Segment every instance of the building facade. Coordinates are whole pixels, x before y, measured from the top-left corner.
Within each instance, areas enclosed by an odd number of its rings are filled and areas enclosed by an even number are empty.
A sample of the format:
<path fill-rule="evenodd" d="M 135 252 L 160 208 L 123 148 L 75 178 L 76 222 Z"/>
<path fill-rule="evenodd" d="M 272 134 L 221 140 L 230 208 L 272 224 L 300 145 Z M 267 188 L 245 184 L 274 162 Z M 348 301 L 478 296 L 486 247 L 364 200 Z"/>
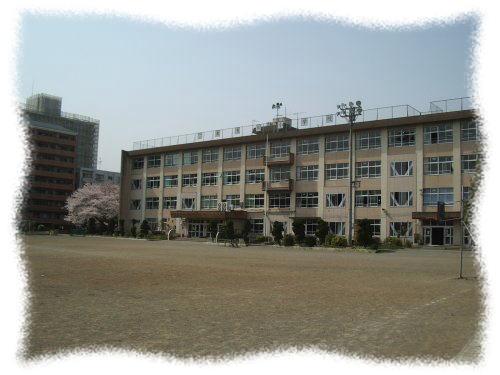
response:
<path fill-rule="evenodd" d="M 347 235 L 351 225 L 354 230 L 357 219 L 370 219 L 375 235 L 383 239 L 390 235 L 434 245 L 460 244 L 460 215 L 463 199 L 467 199 L 480 156 L 479 134 L 473 110 L 460 108 L 456 110 L 410 113 L 407 108 L 405 116 L 358 122 L 353 127 L 351 140 L 347 123 L 328 125 L 334 115 L 325 115 L 318 126 L 300 129 L 307 122 L 302 119 L 293 126 L 290 119 L 278 118 L 264 126 L 255 126 L 251 135 L 241 136 L 239 127 L 232 137 L 164 146 L 150 145 L 131 151 L 122 151 L 120 216 L 128 230 L 133 223 L 148 220 L 153 227 L 174 229 L 183 236 L 206 237 L 208 222 L 214 221 L 249 219 L 253 235 L 270 235 L 273 221 L 283 222 L 287 233 L 292 233 L 293 218 L 305 218 L 307 234 L 315 234 L 318 217 L 328 222 L 331 233 Z M 438 218 L 436 207 L 438 202 L 445 202 L 445 220 Z M 353 195 L 349 201 L 349 173 L 353 175 Z M 228 212 L 219 210 L 223 201 L 233 208 Z M 349 223 L 349 204 L 354 216 Z M 198 133 L 194 138 L 203 139 L 203 133 Z M 220 131 L 215 131 L 215 136 L 220 136 Z"/>
<path fill-rule="evenodd" d="M 64 207 L 68 197 L 74 190 L 75 183 L 76 151 L 76 133 L 57 125 L 30 120 L 28 124 L 28 140 L 30 147 L 31 164 L 21 214 L 20 226 L 27 231 L 36 230 L 41 225 L 48 229 L 59 229 L 68 225 L 64 218 L 67 213 Z"/>
<path fill-rule="evenodd" d="M 87 184 L 102 183 L 107 182 L 115 184 L 120 184 L 121 179 L 120 177 L 120 173 L 111 171 L 99 170 L 91 168 L 80 168 L 77 173 L 77 189 Z"/>
<path fill-rule="evenodd" d="M 22 106 L 23 114 L 28 120 L 54 124 L 62 127 L 77 134 L 77 151 L 76 164 L 77 168 L 97 168 L 98 138 L 99 140 L 99 121 L 90 117 L 61 111 L 63 98 L 43 93 L 31 96 L 26 100 L 26 104 Z"/>

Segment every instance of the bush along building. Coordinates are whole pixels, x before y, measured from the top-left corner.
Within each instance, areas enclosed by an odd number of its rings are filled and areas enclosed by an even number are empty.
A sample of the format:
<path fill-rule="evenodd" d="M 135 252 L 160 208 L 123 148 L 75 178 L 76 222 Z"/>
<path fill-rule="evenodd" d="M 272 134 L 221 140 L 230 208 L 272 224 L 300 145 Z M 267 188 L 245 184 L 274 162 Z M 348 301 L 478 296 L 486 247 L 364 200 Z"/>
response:
<path fill-rule="evenodd" d="M 163 230 L 173 229 L 181 236 L 204 237 L 209 235 L 209 227 L 215 222 L 233 221 L 236 231 L 248 218 L 252 236 L 270 235 L 274 222 L 282 222 L 285 233 L 292 233 L 292 223 L 295 218 L 304 219 L 306 235 L 314 235 L 320 218 L 327 222 L 331 233 L 343 236 L 353 233 L 359 220 L 368 219 L 375 235 L 381 238 L 392 237 L 434 245 L 458 245 L 461 241 L 460 217 L 462 205 L 468 198 L 475 177 L 480 155 L 478 123 L 468 97 L 431 103 L 429 112 L 421 112 L 408 105 L 362 110 L 349 133 L 350 125 L 338 114 L 293 119 L 278 116 L 269 123 L 135 142 L 132 151 L 122 151 L 120 215 L 127 231 L 135 224 L 146 220 L 151 227 Z M 437 213 L 438 202 L 444 202 L 444 213 Z M 464 243 L 470 242 L 469 234 L 463 233 Z M 230 210 L 220 210 L 221 206 L 228 206 Z"/>

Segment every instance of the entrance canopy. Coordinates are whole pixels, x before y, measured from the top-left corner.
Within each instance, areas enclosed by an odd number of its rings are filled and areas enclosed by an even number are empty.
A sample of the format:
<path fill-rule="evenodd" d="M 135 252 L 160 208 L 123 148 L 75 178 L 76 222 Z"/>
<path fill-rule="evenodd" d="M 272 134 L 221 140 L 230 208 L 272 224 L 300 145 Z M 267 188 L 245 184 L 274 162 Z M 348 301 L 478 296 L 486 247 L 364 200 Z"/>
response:
<path fill-rule="evenodd" d="M 440 219 L 437 212 L 412 212 L 412 219 L 428 220 L 432 220 L 439 221 Z M 448 211 L 450 212 L 445 212 L 445 220 L 459 220 L 460 218 L 460 211 Z"/>
<path fill-rule="evenodd" d="M 242 220 L 247 218 L 247 211 L 242 210 L 226 211 L 190 210 L 178 210 L 174 211 L 171 211 L 171 218 L 198 219 L 213 219 L 217 220 L 236 219 L 240 219 Z"/>

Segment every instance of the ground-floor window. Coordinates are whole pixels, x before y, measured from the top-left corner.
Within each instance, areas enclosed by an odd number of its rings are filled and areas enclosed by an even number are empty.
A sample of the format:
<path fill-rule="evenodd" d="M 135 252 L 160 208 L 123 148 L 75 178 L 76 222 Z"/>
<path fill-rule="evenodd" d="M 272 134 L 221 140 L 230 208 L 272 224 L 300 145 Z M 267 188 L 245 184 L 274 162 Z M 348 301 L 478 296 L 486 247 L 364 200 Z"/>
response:
<path fill-rule="evenodd" d="M 380 236 L 381 224 L 381 223 L 380 219 L 368 219 L 369 222 L 372 229 L 372 235 L 375 236 Z M 356 226 L 357 228 L 357 225 Z"/>
<path fill-rule="evenodd" d="M 306 219 L 305 222 L 305 234 L 309 236 L 314 236 L 317 228 L 317 220 L 313 219 Z"/>
<path fill-rule="evenodd" d="M 336 235 L 341 236 L 345 236 L 345 222 L 329 222 L 328 224 L 330 233 Z"/>
<path fill-rule="evenodd" d="M 392 237 L 402 237 L 409 238 L 413 236 L 413 223 L 411 222 L 391 222 L 390 225 L 390 234 L 388 234 Z"/>
<path fill-rule="evenodd" d="M 264 219 L 250 219 L 250 224 L 251 226 L 250 231 L 252 234 L 259 235 L 263 235 L 264 231 Z"/>

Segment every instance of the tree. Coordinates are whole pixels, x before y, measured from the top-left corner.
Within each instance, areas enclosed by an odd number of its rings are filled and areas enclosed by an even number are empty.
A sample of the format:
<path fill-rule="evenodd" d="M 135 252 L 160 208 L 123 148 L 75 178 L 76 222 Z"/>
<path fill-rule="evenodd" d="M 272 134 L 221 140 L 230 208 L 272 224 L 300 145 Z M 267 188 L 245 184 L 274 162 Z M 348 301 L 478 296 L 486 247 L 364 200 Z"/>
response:
<path fill-rule="evenodd" d="M 149 222 L 147 220 L 143 220 L 140 226 L 139 236 L 142 238 L 149 234 L 150 228 Z"/>
<path fill-rule="evenodd" d="M 271 234 L 272 234 L 275 241 L 276 242 L 281 245 L 281 241 L 283 237 L 283 233 L 284 229 L 283 223 L 278 221 L 274 221 L 273 224 Z"/>
<path fill-rule="evenodd" d="M 136 225 L 139 221 L 136 219 L 132 219 L 131 224 L 132 222 L 132 228 L 131 226 L 130 232 L 133 237 L 136 237 L 137 235 L 137 228 L 135 227 Z"/>
<path fill-rule="evenodd" d="M 76 225 L 82 225 L 87 224 L 90 233 L 90 226 L 98 223 L 100 228 L 109 228 L 118 215 L 119 211 L 119 186 L 111 183 L 104 183 L 102 184 L 87 184 L 74 192 L 68 197 L 65 208 L 69 212 L 65 219 L 70 222 Z"/>
<path fill-rule="evenodd" d="M 120 219 L 119 222 L 119 233 L 121 237 L 125 236 L 124 221 L 125 223 L 124 219 Z"/>
<path fill-rule="evenodd" d="M 360 245 L 364 247 L 368 247 L 373 241 L 373 230 L 370 221 L 367 219 L 362 219 L 357 222 L 356 238 L 356 244 Z"/>
<path fill-rule="evenodd" d="M 292 229 L 295 235 L 296 242 L 300 244 L 301 243 L 302 243 L 305 237 L 305 223 L 303 219 L 294 218 L 292 225 Z"/>
<path fill-rule="evenodd" d="M 321 219 L 319 219 L 317 223 L 317 228 L 315 234 L 318 239 L 319 239 L 320 243 L 320 244 L 324 244 L 325 240 L 326 237 L 329 232 L 329 228 L 328 223 Z"/>
<path fill-rule="evenodd" d="M 208 226 L 208 230 L 211 236 L 212 240 L 214 242 L 218 231 L 218 222 L 214 220 L 213 220 L 209 222 Z"/>
<path fill-rule="evenodd" d="M 242 237 L 246 245 L 248 246 L 250 242 L 249 236 L 251 229 L 251 224 L 249 220 L 247 219 L 243 222 Z"/>

